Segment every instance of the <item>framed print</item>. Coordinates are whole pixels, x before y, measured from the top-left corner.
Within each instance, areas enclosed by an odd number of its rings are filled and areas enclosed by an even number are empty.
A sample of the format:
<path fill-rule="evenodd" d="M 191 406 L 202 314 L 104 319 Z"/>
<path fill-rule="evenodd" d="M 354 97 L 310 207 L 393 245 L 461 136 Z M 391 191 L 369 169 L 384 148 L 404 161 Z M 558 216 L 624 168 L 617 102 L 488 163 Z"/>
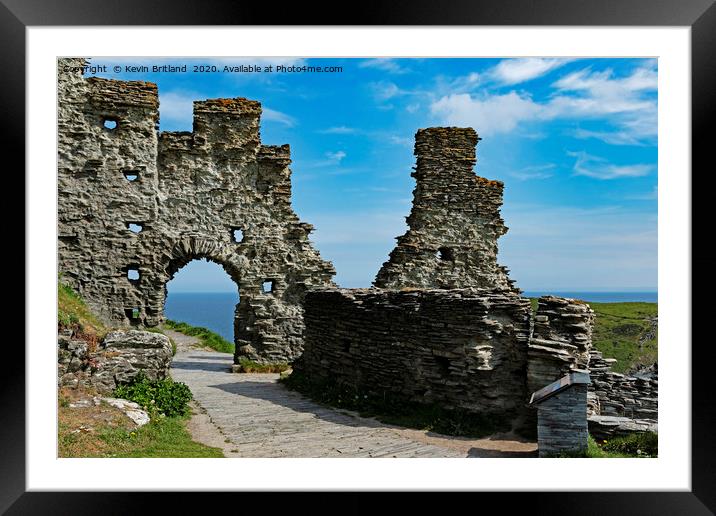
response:
<path fill-rule="evenodd" d="M 700 234 L 708 234 L 695 169 L 705 167 L 707 130 L 713 111 L 714 2 L 509 2 L 498 7 L 483 2 L 378 6 L 349 20 L 279 14 L 187 2 L 105 6 L 2 1 L 4 105 L 7 148 L 26 148 L 26 356 L 9 369 L 2 398 L 9 417 L 3 425 L 3 510 L 18 515 L 86 504 L 84 511 L 116 510 L 126 504 L 124 491 L 451 491 L 492 493 L 510 507 L 519 499 L 546 511 L 587 507 L 593 513 L 708 514 L 715 509 L 708 343 L 695 332 L 708 316 L 691 279 L 707 276 Z"/>

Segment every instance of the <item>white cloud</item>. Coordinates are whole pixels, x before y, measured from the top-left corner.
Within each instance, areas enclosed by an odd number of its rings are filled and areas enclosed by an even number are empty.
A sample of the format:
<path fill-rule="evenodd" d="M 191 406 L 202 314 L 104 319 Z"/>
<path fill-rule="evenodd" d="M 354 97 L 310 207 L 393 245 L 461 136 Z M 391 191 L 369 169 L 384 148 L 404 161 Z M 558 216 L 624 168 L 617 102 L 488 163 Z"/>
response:
<path fill-rule="evenodd" d="M 357 132 L 357 129 L 355 128 L 344 126 L 335 126 L 337 127 L 332 127 L 318 131 L 319 133 L 324 134 L 353 134 Z"/>
<path fill-rule="evenodd" d="M 613 165 L 603 158 L 592 156 L 584 152 L 567 152 L 568 155 L 576 158 L 573 170 L 575 175 L 580 175 L 602 180 L 615 179 L 629 177 L 641 177 L 649 174 L 654 169 L 653 165 L 647 164 L 621 165 Z"/>
<path fill-rule="evenodd" d="M 412 147 L 414 143 L 413 138 L 403 137 L 395 135 L 391 135 L 390 137 L 389 135 L 389 141 L 394 144 L 408 147 Z"/>
<path fill-rule="evenodd" d="M 325 154 L 329 161 L 336 164 L 339 164 L 347 155 L 344 151 L 340 150 L 339 151 L 333 152 L 326 152 Z"/>
<path fill-rule="evenodd" d="M 374 96 L 377 100 L 382 101 L 387 100 L 404 93 L 395 83 L 388 81 L 382 81 L 378 82 L 374 82 L 369 84 Z"/>
<path fill-rule="evenodd" d="M 262 121 L 267 121 L 276 122 L 284 125 L 288 127 L 292 127 L 296 125 L 296 120 L 292 117 L 284 113 L 271 109 L 264 107 L 262 113 Z"/>
<path fill-rule="evenodd" d="M 372 68 L 395 74 L 401 74 L 409 72 L 409 69 L 399 64 L 396 60 L 389 58 L 376 58 L 363 61 L 359 64 L 359 68 Z"/>
<path fill-rule="evenodd" d="M 571 59 L 541 58 L 522 58 L 518 59 L 504 59 L 487 73 L 494 80 L 502 84 L 508 85 L 512 85 L 528 81 L 539 77 L 567 63 Z"/>
<path fill-rule="evenodd" d="M 193 101 L 202 98 L 199 94 L 181 91 L 171 91 L 169 92 L 160 92 L 159 98 L 160 104 L 159 103 L 160 120 L 163 122 L 170 122 L 174 125 L 183 126 L 189 129 L 191 128 L 193 119 Z"/>
<path fill-rule="evenodd" d="M 553 175 L 552 171 L 556 168 L 555 164 L 550 163 L 550 164 L 526 167 L 520 170 L 508 172 L 510 175 L 521 181 L 524 181 L 536 179 L 546 179 L 552 177 Z"/>
<path fill-rule="evenodd" d="M 467 126 L 474 127 L 481 134 L 489 134 L 509 132 L 515 129 L 521 121 L 538 119 L 543 108 L 526 96 L 521 96 L 514 91 L 506 94 L 488 96 L 483 99 L 474 98 L 469 94 L 465 93 L 446 96 L 433 103 L 431 107 L 432 114 L 440 118 L 442 122 L 448 125 Z"/>
<path fill-rule="evenodd" d="M 514 91 L 504 94 L 484 94 L 479 96 L 466 93 L 445 95 L 431 104 L 431 112 L 443 123 L 452 125 L 473 126 L 480 134 L 493 134 L 511 132 L 523 123 L 540 122 L 561 119 L 599 120 L 608 123 L 612 129 L 596 131 L 576 128 L 575 136 L 583 138 L 598 138 L 614 144 L 631 144 L 654 140 L 657 133 L 657 102 L 647 94 L 656 89 L 656 71 L 648 67 L 639 67 L 626 77 L 614 78 L 611 70 L 600 72 L 581 70 L 560 78 L 553 85 L 557 93 L 543 102 L 534 101 L 528 94 Z"/>
<path fill-rule="evenodd" d="M 414 103 L 416 104 L 410 104 L 406 106 L 406 111 L 411 114 L 416 112 L 420 108 L 420 104 L 418 103 Z"/>

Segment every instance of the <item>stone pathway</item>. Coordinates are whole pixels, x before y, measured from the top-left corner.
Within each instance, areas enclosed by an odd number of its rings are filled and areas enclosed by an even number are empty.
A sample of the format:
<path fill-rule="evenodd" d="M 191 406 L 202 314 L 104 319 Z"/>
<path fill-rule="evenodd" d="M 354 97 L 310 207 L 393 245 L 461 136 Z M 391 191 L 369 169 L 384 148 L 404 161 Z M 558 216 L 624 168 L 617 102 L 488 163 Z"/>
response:
<path fill-rule="evenodd" d="M 234 359 L 231 355 L 197 348 L 197 339 L 169 330 L 164 330 L 177 344 L 177 353 L 173 360 L 171 374 L 175 380 L 186 383 L 190 388 L 197 403 L 228 441 L 223 448 L 229 450 L 228 457 L 431 457 L 530 456 L 535 448 L 534 444 L 509 441 L 509 450 L 495 450 L 495 440 L 471 440 L 430 435 L 423 432 L 392 427 L 368 418 L 363 418 L 351 413 L 323 407 L 288 389 L 277 382 L 279 374 L 239 374 L 229 372 Z M 474 445 L 481 442 L 487 443 L 484 447 Z"/>

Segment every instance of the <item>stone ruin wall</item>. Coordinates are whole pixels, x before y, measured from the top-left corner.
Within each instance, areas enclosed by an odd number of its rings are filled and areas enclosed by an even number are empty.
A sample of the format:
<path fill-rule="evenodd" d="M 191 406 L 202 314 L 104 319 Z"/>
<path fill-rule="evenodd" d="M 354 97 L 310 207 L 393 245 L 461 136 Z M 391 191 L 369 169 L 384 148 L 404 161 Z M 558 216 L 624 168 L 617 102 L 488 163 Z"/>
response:
<path fill-rule="evenodd" d="M 508 231 L 499 213 L 502 203 L 503 183 L 482 178 L 475 174 L 477 134 L 473 128 L 438 127 L 419 130 L 415 136 L 416 167 L 411 175 L 416 179 L 411 213 L 407 219 L 409 230 L 397 239 L 397 245 L 378 273 L 374 285 L 381 288 L 481 288 L 517 291 L 508 276 L 508 270 L 497 263 L 498 238 Z"/>
<path fill-rule="evenodd" d="M 58 128 L 59 136 L 58 175 L 58 253 L 60 274 L 109 325 L 154 326 L 162 322 L 167 283 L 182 266 L 194 259 L 208 259 L 221 265 L 237 285 L 240 297 L 235 316 L 236 355 L 262 361 L 293 361 L 302 351 L 303 320 L 301 302 L 304 292 L 311 287 L 333 285 L 334 267 L 321 258 L 308 239 L 312 226 L 299 220 L 291 207 L 290 156 L 289 146 L 264 146 L 259 139 L 260 103 L 243 99 L 215 99 L 195 103 L 193 132 L 158 132 L 159 107 L 157 86 L 153 83 L 82 77 L 81 68 L 85 59 L 63 59 L 58 62 Z M 142 225 L 139 234 L 129 230 L 129 224 Z M 244 238 L 235 242 L 233 230 L 241 230 Z M 127 277 L 130 270 L 139 272 L 138 281 Z M 104 126 L 106 119 L 118 125 L 112 130 Z"/>
<path fill-rule="evenodd" d="M 510 293 L 489 292 L 477 289 L 429 290 L 332 289 L 308 292 L 305 299 L 306 341 L 304 353 L 294 365 L 294 371 L 320 383 L 336 383 L 376 397 L 409 402 L 436 403 L 445 408 L 516 418 L 523 411 L 528 394 L 524 380 L 530 327 L 530 301 Z"/>
<path fill-rule="evenodd" d="M 529 321 L 529 301 L 521 297 L 506 269 L 497 263 L 497 239 L 507 231 L 500 214 L 503 184 L 474 175 L 476 134 L 471 128 L 429 128 L 416 133 L 416 187 L 407 230 L 377 275 L 374 290 L 333 290 L 334 266 L 320 257 L 307 238 L 313 227 L 300 221 L 290 206 L 290 147 L 261 145 L 259 135 L 260 103 L 244 99 L 218 99 L 195 102 L 193 132 L 158 132 L 159 106 L 156 84 L 82 77 L 82 58 L 59 61 L 58 250 L 60 273 L 109 325 L 155 326 L 162 321 L 167 282 L 190 260 L 204 258 L 219 263 L 236 283 L 241 297 L 235 316 L 236 355 L 262 361 L 294 361 L 304 347 L 303 299 L 307 291 L 306 306 L 306 352 L 295 367 L 321 378 L 392 392 L 405 399 L 431 401 L 474 410 L 513 413 L 531 393 L 574 369 L 593 368 L 592 406 L 616 414 L 656 413 L 656 382 L 622 377 L 606 368 L 590 345 L 593 314 L 587 304 L 550 296 L 541 299 L 533 321 Z M 128 270 L 138 270 L 139 280 L 128 279 Z M 105 119 L 117 122 L 116 130 L 104 127 Z M 140 233 L 131 232 L 128 224 L 141 224 Z M 242 230 L 243 239 L 234 241 L 233 230 Z"/>

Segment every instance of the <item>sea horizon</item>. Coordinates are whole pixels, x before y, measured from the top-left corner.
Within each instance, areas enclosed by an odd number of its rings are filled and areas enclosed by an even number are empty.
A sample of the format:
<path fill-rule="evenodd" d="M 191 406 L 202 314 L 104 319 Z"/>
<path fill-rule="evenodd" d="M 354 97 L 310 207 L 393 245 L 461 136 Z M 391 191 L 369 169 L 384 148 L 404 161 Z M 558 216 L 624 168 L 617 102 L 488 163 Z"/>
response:
<path fill-rule="evenodd" d="M 238 291 L 209 291 L 203 292 L 185 291 L 183 292 L 169 292 L 166 303 L 165 314 L 168 319 L 185 322 L 191 325 L 205 327 L 217 333 L 229 341 L 233 343 L 233 333 L 234 311 L 239 299 Z M 631 291 L 608 291 L 526 290 L 521 293 L 526 297 L 539 297 L 543 295 L 554 295 L 563 297 L 580 299 L 589 302 L 647 302 L 654 303 L 658 302 L 658 294 L 657 290 Z"/>

